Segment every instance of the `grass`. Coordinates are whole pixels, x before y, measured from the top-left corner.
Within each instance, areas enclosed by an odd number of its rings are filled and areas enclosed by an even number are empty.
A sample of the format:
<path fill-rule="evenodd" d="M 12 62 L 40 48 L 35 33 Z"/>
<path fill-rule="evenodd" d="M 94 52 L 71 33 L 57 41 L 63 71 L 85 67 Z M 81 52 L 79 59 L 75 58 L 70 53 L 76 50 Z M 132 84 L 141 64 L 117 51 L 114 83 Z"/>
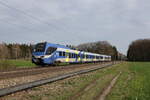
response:
<path fill-rule="evenodd" d="M 1 70 L 13 68 L 22 68 L 29 67 L 33 67 L 36 65 L 34 64 L 30 61 L 26 60 L 0 60 L 0 68 Z"/>
<path fill-rule="evenodd" d="M 76 100 L 91 100 L 95 98 L 112 79 L 114 76 L 120 72 L 120 70 L 123 70 L 123 67 L 119 67 L 123 65 L 121 64 L 117 64 L 119 65 L 115 65 L 112 67 L 107 68 L 99 70 L 85 74 L 84 74 L 67 79 L 50 84 L 46 85 L 48 86 L 35 87 L 38 89 L 32 89 L 32 93 L 31 93 L 27 95 L 22 97 L 25 97 L 25 100 L 43 100 L 41 99 L 48 100 L 68 100 L 72 97 L 76 95 L 79 92 L 83 90 L 90 84 L 92 84 L 93 81 L 96 80 L 96 84 L 90 89 L 88 91 L 84 91 L 80 97 L 78 96 L 73 99 Z"/>
<path fill-rule="evenodd" d="M 117 81 L 115 85 L 112 89 L 110 93 L 106 98 L 106 100 L 150 100 L 150 62 L 123 62 L 125 63 L 115 65 L 112 67 L 107 68 L 84 74 L 76 76 L 63 80 L 50 84 L 45 85 L 31 89 L 29 93 L 23 94 L 21 99 L 24 100 L 96 100 L 96 98 L 103 90 L 109 83 L 113 78 L 115 76 L 121 71 L 122 73 Z M 95 85 L 90 85 L 93 84 Z M 71 98 L 74 97 L 73 99 Z M 19 99 L 14 99 L 17 100 Z"/>
<path fill-rule="evenodd" d="M 150 100 L 150 63 L 148 62 L 130 62 L 124 65 L 124 71 L 123 73 L 116 84 L 109 96 L 108 95 L 107 100 Z"/>
<path fill-rule="evenodd" d="M 77 76 L 67 79 L 51 84 L 49 84 L 48 83 L 47 88 L 45 86 L 37 87 L 37 89 L 32 89 L 32 91 L 36 94 L 30 94 L 24 97 L 28 100 L 43 100 L 41 99 L 48 100 L 96 100 L 96 98 L 103 90 L 109 83 L 113 78 L 115 76 L 121 71 L 122 71 L 122 73 L 117 82 L 111 91 L 111 93 L 107 96 L 106 100 L 150 100 L 150 63 L 142 62 L 125 62 L 125 63 L 114 65 L 114 67 L 103 69 L 86 74 L 81 75 Z M 88 89 L 86 88 L 91 84 L 95 84 Z M 44 90 L 43 92 L 44 88 L 48 89 L 45 92 Z M 96 80 L 96 83 L 93 83 L 94 80 Z M 73 99 L 71 98 L 74 97 Z"/>

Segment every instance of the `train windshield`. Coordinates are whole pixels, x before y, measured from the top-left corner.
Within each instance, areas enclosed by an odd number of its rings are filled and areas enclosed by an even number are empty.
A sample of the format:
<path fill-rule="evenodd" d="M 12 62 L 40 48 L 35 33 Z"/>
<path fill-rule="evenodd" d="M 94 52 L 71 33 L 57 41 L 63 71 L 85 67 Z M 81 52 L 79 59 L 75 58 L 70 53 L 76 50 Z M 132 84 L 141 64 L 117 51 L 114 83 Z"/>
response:
<path fill-rule="evenodd" d="M 51 47 L 49 47 L 46 52 L 46 55 L 50 55 L 54 52 L 55 52 L 57 48 Z"/>
<path fill-rule="evenodd" d="M 45 50 L 46 43 L 38 43 L 35 47 L 34 51 L 37 52 L 44 52 Z"/>

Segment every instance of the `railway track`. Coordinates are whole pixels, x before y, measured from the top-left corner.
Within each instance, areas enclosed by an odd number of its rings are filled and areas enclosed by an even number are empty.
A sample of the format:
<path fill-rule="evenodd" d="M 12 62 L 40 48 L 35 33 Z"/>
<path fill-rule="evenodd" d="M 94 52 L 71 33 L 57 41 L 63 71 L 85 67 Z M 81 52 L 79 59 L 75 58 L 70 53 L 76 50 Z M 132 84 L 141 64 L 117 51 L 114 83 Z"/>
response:
<path fill-rule="evenodd" d="M 73 69 L 81 67 L 89 66 L 90 65 L 95 65 L 93 64 L 82 64 L 78 65 L 74 65 L 62 66 L 54 66 L 50 67 L 52 66 L 44 67 L 40 67 L 32 68 L 28 68 L 24 69 L 26 68 L 13 70 L 7 71 L 1 71 L 0 74 L 0 80 L 5 79 L 13 78 L 18 77 L 29 76 L 39 74 L 50 72 L 52 72 L 64 70 Z M 97 64 L 99 64 L 98 62 Z"/>
<path fill-rule="evenodd" d="M 0 89 L 0 97 L 4 96 L 17 92 L 21 91 L 35 87 L 40 86 L 45 84 L 54 82 L 68 78 L 73 76 L 86 73 L 94 71 L 100 69 L 112 66 L 113 65 L 115 64 L 113 63 L 109 64 L 111 63 L 107 64 L 106 64 L 99 66 L 98 66 L 84 70 L 83 70 L 72 72 L 65 74 L 49 78 L 39 80 L 31 82 L 18 85 L 6 88 Z"/>

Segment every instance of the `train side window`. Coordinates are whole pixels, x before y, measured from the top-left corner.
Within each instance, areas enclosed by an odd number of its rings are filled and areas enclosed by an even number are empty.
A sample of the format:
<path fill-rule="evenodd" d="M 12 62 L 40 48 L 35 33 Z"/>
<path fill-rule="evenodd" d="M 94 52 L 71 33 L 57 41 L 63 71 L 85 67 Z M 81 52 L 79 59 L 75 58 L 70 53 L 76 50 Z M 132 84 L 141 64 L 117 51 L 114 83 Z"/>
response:
<path fill-rule="evenodd" d="M 89 55 L 90 60 L 91 59 L 91 55 Z"/>
<path fill-rule="evenodd" d="M 66 56 L 66 54 L 67 53 L 63 52 L 63 56 Z"/>
<path fill-rule="evenodd" d="M 74 53 L 72 53 L 72 58 L 74 58 Z"/>
<path fill-rule="evenodd" d="M 96 59 L 99 59 L 98 55 L 97 57 L 96 55 Z"/>
<path fill-rule="evenodd" d="M 73 58 L 75 58 L 75 54 L 73 52 Z"/>
<path fill-rule="evenodd" d="M 59 55 L 59 56 L 63 56 L 63 54 L 60 50 Z"/>
<path fill-rule="evenodd" d="M 88 59 L 88 55 L 86 55 L 87 60 Z"/>
<path fill-rule="evenodd" d="M 85 58 L 85 55 L 83 53 L 83 58 Z"/>
<path fill-rule="evenodd" d="M 76 54 L 74 54 L 74 58 L 76 58 Z"/>
<path fill-rule="evenodd" d="M 74 53 L 72 53 L 72 58 L 74 58 Z"/>
<path fill-rule="evenodd" d="M 81 58 L 83 58 L 83 55 L 81 53 Z"/>
<path fill-rule="evenodd" d="M 75 54 L 76 59 L 77 58 L 77 54 Z"/>
<path fill-rule="evenodd" d="M 84 54 L 83 53 L 82 58 L 84 58 Z"/>
<path fill-rule="evenodd" d="M 92 55 L 90 55 L 91 60 L 92 59 Z"/>
<path fill-rule="evenodd" d="M 71 58 L 71 53 L 69 53 L 69 58 Z"/>

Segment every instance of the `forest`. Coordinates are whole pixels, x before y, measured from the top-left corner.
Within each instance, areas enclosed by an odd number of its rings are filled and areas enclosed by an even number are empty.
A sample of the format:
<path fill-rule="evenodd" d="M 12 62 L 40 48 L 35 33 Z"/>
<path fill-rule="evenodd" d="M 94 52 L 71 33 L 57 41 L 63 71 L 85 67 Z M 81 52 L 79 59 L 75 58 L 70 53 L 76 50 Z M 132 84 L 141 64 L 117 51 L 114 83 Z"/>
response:
<path fill-rule="evenodd" d="M 14 44 L 10 44 L 2 43 L 0 45 L 0 59 L 30 59 L 32 55 L 31 56 L 32 45 L 22 44 L 16 44 L 18 43 Z"/>
<path fill-rule="evenodd" d="M 1 43 L 0 46 L 0 59 L 31 59 L 32 53 L 31 53 L 34 46 L 33 44 L 16 44 L 18 43 L 13 44 Z M 109 42 L 105 41 L 97 41 L 99 42 L 94 42 L 81 44 L 77 46 L 65 45 L 73 49 L 89 52 L 101 54 L 111 55 L 113 60 L 117 60 L 122 58 L 124 55 L 118 52 L 116 47 L 111 45 Z"/>
<path fill-rule="evenodd" d="M 106 41 L 96 41 L 98 42 L 94 42 L 84 43 L 77 46 L 73 46 L 69 45 L 67 46 L 73 49 L 76 49 L 82 51 L 90 52 L 94 53 L 107 55 L 111 55 L 113 61 L 114 60 L 125 60 L 126 58 L 126 56 L 118 51 L 117 48 L 108 42 Z"/>
<path fill-rule="evenodd" d="M 140 40 L 136 40 L 132 42 L 129 46 L 128 52 L 127 53 L 127 57 L 129 61 L 150 61 L 150 39 L 138 39 Z"/>

